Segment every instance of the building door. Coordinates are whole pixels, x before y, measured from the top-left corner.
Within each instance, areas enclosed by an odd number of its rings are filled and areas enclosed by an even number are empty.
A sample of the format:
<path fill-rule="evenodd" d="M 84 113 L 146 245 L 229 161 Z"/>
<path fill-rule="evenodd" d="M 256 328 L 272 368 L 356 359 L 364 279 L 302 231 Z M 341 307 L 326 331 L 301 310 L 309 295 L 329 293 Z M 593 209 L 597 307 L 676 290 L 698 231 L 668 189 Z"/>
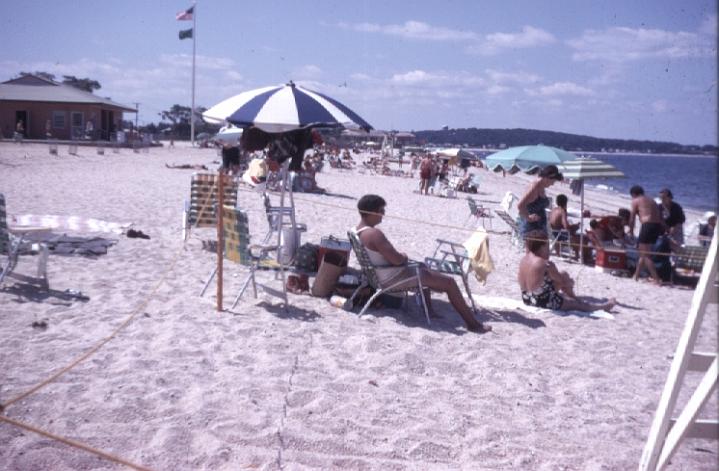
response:
<path fill-rule="evenodd" d="M 117 131 L 116 129 L 115 122 L 114 111 L 110 111 L 108 112 L 109 120 L 108 118 L 109 124 L 109 131 L 108 140 L 113 140 L 113 134 Z"/>
<path fill-rule="evenodd" d="M 72 111 L 71 114 L 71 135 L 73 140 L 79 140 L 83 137 L 85 129 L 84 116 L 84 112 L 80 112 Z"/>
<path fill-rule="evenodd" d="M 109 135 L 109 115 L 108 117 L 109 112 L 106 110 L 101 110 L 101 139 L 107 139 Z"/>
<path fill-rule="evenodd" d="M 22 126 L 23 130 L 22 135 L 26 138 L 28 137 L 29 129 L 29 113 L 26 111 L 16 111 L 15 116 L 16 114 L 15 121 L 15 131 L 17 131 L 17 126 L 18 122 L 22 122 Z"/>

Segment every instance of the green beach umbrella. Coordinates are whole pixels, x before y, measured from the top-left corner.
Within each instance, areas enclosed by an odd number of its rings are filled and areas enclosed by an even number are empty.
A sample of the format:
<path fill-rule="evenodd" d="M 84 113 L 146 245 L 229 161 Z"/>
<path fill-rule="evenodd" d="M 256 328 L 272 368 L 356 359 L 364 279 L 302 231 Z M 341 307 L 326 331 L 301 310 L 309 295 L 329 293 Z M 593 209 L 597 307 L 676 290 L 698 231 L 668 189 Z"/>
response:
<path fill-rule="evenodd" d="M 558 165 L 559 170 L 563 173 L 564 178 L 579 180 L 577 179 L 602 178 L 621 178 L 625 176 L 622 172 L 612 165 L 596 159 L 587 157 L 566 161 Z"/>
<path fill-rule="evenodd" d="M 572 160 L 568 160 L 557 166 L 565 179 L 580 180 L 581 199 L 580 220 L 580 254 L 583 259 L 584 209 L 584 180 L 595 178 L 622 178 L 626 176 L 612 165 L 590 157 L 585 157 Z"/>
<path fill-rule="evenodd" d="M 526 146 L 514 147 L 489 155 L 485 160 L 487 167 L 494 171 L 506 171 L 512 174 L 522 171 L 528 173 L 535 173 L 541 169 L 549 165 L 553 165 L 560 166 L 563 162 L 574 160 L 578 158 L 575 154 L 553 147 L 541 145 L 536 145 L 532 146 Z"/>

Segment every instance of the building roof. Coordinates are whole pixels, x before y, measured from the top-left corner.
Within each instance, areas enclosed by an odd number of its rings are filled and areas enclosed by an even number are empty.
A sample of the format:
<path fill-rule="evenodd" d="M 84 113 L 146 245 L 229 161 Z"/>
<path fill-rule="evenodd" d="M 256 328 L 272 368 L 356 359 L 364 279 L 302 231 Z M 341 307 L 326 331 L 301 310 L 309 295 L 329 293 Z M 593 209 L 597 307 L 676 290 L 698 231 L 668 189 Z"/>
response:
<path fill-rule="evenodd" d="M 136 109 L 93 94 L 69 85 L 56 82 L 32 75 L 26 76 L 0 83 L 0 101 L 23 101 L 42 102 L 96 104 L 116 108 L 129 112 L 136 112 Z"/>

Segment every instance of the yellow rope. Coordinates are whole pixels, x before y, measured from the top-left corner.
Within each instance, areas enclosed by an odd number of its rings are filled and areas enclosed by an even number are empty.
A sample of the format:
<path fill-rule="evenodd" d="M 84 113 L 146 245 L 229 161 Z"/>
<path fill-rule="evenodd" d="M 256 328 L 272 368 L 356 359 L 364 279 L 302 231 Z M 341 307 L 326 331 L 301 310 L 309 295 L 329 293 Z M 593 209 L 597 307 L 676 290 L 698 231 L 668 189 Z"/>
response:
<path fill-rule="evenodd" d="M 54 434 L 41 429 L 29 424 L 0 415 L 0 420 L 20 428 L 33 432 L 51 439 L 56 440 L 65 444 L 88 452 L 96 455 L 110 461 L 120 464 L 139 471 L 151 471 L 149 468 L 133 463 L 125 459 L 97 449 L 83 443 Z"/>
<path fill-rule="evenodd" d="M 149 303 L 152 297 L 173 269 L 182 252 L 181 250 L 176 253 L 174 258 L 170 263 L 167 269 L 160 279 L 142 303 L 114 330 L 111 334 L 59 371 L 40 383 L 23 393 L 1 404 L 0 405 L 0 412 L 4 411 L 7 407 L 23 399 L 44 387 L 58 378 L 91 356 L 111 340 L 133 320 Z"/>

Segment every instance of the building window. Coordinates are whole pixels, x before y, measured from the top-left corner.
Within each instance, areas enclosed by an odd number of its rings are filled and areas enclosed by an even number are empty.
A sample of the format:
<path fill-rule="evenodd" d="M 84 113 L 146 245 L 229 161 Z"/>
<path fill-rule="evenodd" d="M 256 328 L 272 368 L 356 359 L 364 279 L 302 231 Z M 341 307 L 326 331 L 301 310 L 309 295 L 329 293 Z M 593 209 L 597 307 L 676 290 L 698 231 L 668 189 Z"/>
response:
<path fill-rule="evenodd" d="M 83 127 L 84 116 L 82 112 L 73 112 L 71 113 L 71 117 L 72 127 L 74 128 Z"/>
<path fill-rule="evenodd" d="M 53 128 L 58 129 L 64 129 L 65 127 L 65 112 L 61 111 L 53 111 L 52 117 L 53 119 Z"/>

